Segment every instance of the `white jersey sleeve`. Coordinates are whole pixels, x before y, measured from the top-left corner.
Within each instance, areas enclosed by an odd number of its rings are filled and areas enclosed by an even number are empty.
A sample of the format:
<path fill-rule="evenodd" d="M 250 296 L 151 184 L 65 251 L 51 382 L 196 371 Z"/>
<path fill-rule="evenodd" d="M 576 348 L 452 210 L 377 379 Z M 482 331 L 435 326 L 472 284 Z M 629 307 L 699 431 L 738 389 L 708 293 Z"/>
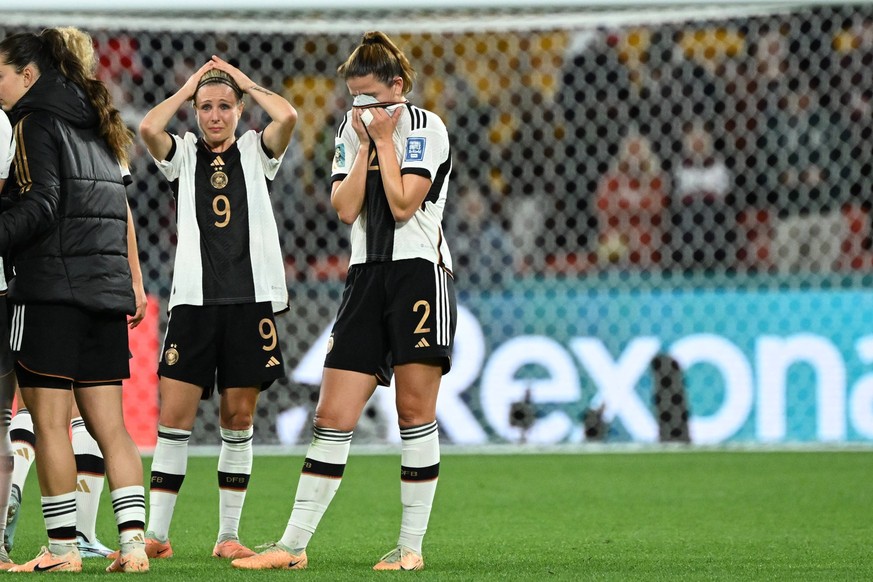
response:
<path fill-rule="evenodd" d="M 335 149 L 331 174 L 332 181 L 344 178 L 350 171 L 357 153 L 359 145 L 359 140 L 351 124 L 351 111 L 349 111 L 341 123 L 335 138 Z"/>
<path fill-rule="evenodd" d="M 197 139 L 195 135 L 189 132 L 183 138 L 174 134 L 169 134 L 174 142 L 169 159 L 163 160 L 159 160 L 155 159 L 156 166 L 167 179 L 172 182 L 179 178 L 181 170 L 186 166 L 187 158 L 192 155 L 196 155 L 196 151 L 193 146 Z M 186 147 L 186 142 L 189 142 L 190 147 Z"/>
<path fill-rule="evenodd" d="M 439 168 L 449 156 L 449 138 L 445 127 L 435 116 L 430 115 L 429 126 L 411 130 L 404 145 L 401 163 L 401 172 L 422 174 L 426 173 L 428 178 L 433 180 Z"/>
<path fill-rule="evenodd" d="M 273 180 L 278 172 L 280 166 L 285 154 L 286 149 L 276 158 L 270 157 L 264 149 L 263 138 L 263 132 L 257 132 L 250 130 L 240 138 L 240 149 L 243 149 L 243 143 L 249 140 L 256 141 L 257 147 L 258 157 L 265 176 L 269 180 Z"/>
<path fill-rule="evenodd" d="M 12 135 L 12 128 L 9 120 L 5 112 L 0 111 L 0 181 L 8 178 L 13 159 L 15 146 Z"/>
<path fill-rule="evenodd" d="M 14 155 L 15 145 L 12 135 L 12 128 L 9 120 L 4 111 L 0 110 L 0 180 L 4 180 L 8 178 Z M 5 293 L 7 290 L 7 286 L 4 268 L 4 262 L 0 258 L 0 293 Z"/>

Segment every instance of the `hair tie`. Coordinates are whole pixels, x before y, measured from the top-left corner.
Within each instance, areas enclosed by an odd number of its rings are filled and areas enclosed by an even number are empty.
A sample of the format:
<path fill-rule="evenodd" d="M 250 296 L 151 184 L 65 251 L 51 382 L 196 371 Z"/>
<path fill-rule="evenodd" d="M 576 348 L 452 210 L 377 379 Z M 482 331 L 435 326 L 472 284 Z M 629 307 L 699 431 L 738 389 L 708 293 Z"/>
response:
<path fill-rule="evenodd" d="M 238 100 L 242 99 L 244 94 L 232 77 L 223 71 L 216 69 L 212 69 L 203 74 L 203 75 L 199 81 L 194 94 L 202 87 L 207 84 L 222 83 L 232 88 Z"/>

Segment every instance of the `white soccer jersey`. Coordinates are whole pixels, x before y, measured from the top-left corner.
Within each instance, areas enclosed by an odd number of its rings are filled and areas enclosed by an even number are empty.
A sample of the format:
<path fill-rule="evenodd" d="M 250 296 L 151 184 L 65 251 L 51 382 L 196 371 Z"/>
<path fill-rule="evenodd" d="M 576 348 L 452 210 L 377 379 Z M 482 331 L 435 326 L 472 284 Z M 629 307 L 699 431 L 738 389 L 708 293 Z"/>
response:
<path fill-rule="evenodd" d="M 401 106 L 396 114 L 400 115 L 394 135 L 395 152 L 400 163 L 401 174 L 413 173 L 429 178 L 432 185 L 421 206 L 407 222 L 394 222 L 382 184 L 375 145 L 371 144 L 370 157 L 364 206 L 351 228 L 351 264 L 421 258 L 443 266 L 451 272 L 452 262 L 441 224 L 452 166 L 448 133 L 442 120 L 435 114 L 407 103 Z M 331 182 L 344 179 L 350 171 L 360 143 L 351 123 L 351 110 L 340 123 L 335 140 L 335 154 L 332 169 Z"/>
<path fill-rule="evenodd" d="M 195 305 L 214 305 L 271 301 L 275 313 L 287 309 L 288 299 L 283 258 L 269 194 L 269 183 L 276 175 L 284 154 L 272 159 L 264 150 L 261 133 L 252 130 L 245 133 L 225 152 L 215 153 L 208 150 L 192 132 L 182 138 L 173 134 L 174 146 L 167 160 L 156 160 L 157 167 L 173 185 L 177 199 L 177 218 L 178 238 L 169 308 L 182 304 Z"/>
<path fill-rule="evenodd" d="M 13 137 L 13 131 L 9 120 L 5 112 L 0 111 L 0 180 L 4 180 L 8 178 L 14 155 L 15 145 Z M 0 294 L 5 293 L 7 289 L 7 285 L 4 268 L 4 261 L 0 257 Z"/>

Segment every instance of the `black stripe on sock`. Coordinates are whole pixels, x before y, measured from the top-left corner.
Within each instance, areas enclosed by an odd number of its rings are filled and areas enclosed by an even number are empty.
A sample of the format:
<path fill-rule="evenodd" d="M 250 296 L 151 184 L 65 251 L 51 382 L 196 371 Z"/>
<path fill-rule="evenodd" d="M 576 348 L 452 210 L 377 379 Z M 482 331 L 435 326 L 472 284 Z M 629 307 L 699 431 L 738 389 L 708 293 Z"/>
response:
<path fill-rule="evenodd" d="M 185 475 L 181 475 L 169 474 L 156 471 L 151 471 L 150 490 L 158 490 L 173 493 L 178 493 L 184 481 Z"/>
<path fill-rule="evenodd" d="M 342 443 L 343 442 L 350 442 L 353 435 L 353 431 L 341 431 L 333 429 L 318 427 L 314 427 L 313 432 L 313 437 L 323 440 Z"/>
<path fill-rule="evenodd" d="M 48 538 L 58 540 L 76 540 L 76 529 L 74 524 L 70 526 L 67 526 L 49 529 L 47 530 Z"/>
<path fill-rule="evenodd" d="M 218 485 L 220 489 L 242 491 L 246 491 L 250 477 L 248 474 L 230 473 L 218 471 Z"/>
<path fill-rule="evenodd" d="M 409 440 L 427 436 L 437 431 L 438 426 L 435 420 L 433 422 L 418 426 L 400 429 L 400 435 L 402 440 Z"/>
<path fill-rule="evenodd" d="M 105 474 L 105 463 L 103 457 L 90 454 L 76 454 L 75 456 L 77 473 L 88 473 L 103 477 Z"/>
<path fill-rule="evenodd" d="M 438 478 L 439 472 L 439 463 L 426 467 L 411 467 L 401 466 L 401 481 L 416 482 L 433 480 Z"/>
<path fill-rule="evenodd" d="M 190 438 L 190 433 L 185 434 L 181 434 L 159 431 L 158 432 L 158 438 L 167 440 L 171 441 L 182 442 L 187 442 Z"/>
<path fill-rule="evenodd" d="M 56 502 L 42 502 L 42 509 L 44 517 L 54 517 L 70 513 L 75 514 L 76 508 L 76 503 L 74 497 L 73 499 Z"/>
<path fill-rule="evenodd" d="M 34 447 L 35 447 L 35 437 L 34 433 L 28 430 L 24 429 L 17 428 L 10 431 L 10 440 L 13 442 L 22 442 L 27 443 Z"/>
<path fill-rule="evenodd" d="M 342 478 L 346 464 L 335 464 L 314 460 L 307 457 L 304 461 L 302 473 L 325 478 Z"/>
<path fill-rule="evenodd" d="M 134 508 L 140 508 L 145 509 L 145 501 L 144 496 L 133 495 L 131 496 L 126 496 L 112 501 L 113 510 L 116 514 L 124 510 Z"/>
<path fill-rule="evenodd" d="M 129 530 L 143 530 L 145 525 L 143 521 L 142 521 L 131 520 L 118 524 L 117 528 L 119 533 Z"/>

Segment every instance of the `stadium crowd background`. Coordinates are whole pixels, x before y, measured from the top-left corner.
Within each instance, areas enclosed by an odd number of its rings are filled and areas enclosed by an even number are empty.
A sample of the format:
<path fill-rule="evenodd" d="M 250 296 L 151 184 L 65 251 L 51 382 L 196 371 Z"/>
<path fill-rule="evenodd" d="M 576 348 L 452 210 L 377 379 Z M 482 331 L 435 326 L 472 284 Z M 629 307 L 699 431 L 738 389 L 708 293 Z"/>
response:
<path fill-rule="evenodd" d="M 606 286 L 636 290 L 709 286 L 795 288 L 830 286 L 860 289 L 873 273 L 871 174 L 873 114 L 873 7 L 869 3 L 710 19 L 689 12 L 686 18 L 648 24 L 559 26 L 450 33 L 392 32 L 423 74 L 410 100 L 442 114 L 454 140 L 454 190 L 447 212 L 447 236 L 454 253 L 460 297 L 500 294 L 527 281 L 597 281 Z M 283 92 L 301 114 L 296 134 L 274 187 L 274 203 L 285 255 L 293 309 L 279 321 L 290 378 L 266 394 L 258 408 L 258 443 L 285 441 L 275 426 L 283 410 L 312 408 L 318 387 L 292 373 L 331 321 L 340 296 L 348 249 L 347 231 L 330 210 L 328 195 L 334 130 L 351 101 L 334 70 L 359 39 L 359 34 L 176 31 L 88 27 L 100 54 L 99 76 L 115 91 L 116 102 L 131 127 L 213 53 L 241 64 L 260 85 Z M 146 289 L 158 300 L 156 332 L 162 331 L 172 274 L 174 209 L 170 190 L 139 142 L 133 157 L 131 203 L 136 219 Z M 205 404 L 191 442 L 216 443 L 216 411 Z M 494 312 L 495 338 L 529 333 L 513 312 Z M 358 435 L 384 438 L 384 425 L 375 409 Z M 265 125 L 263 113 L 251 106 L 242 119 L 241 130 Z M 193 113 L 178 119 L 178 128 L 193 126 Z M 13 32 L 0 22 L 0 35 Z"/>

